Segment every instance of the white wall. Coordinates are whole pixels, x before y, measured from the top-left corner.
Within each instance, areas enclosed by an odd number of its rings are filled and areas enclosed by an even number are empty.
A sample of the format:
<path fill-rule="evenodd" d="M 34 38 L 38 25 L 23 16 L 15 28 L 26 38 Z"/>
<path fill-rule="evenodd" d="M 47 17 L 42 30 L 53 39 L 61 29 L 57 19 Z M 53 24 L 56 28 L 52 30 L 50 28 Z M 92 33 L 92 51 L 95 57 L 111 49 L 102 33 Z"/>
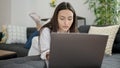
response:
<path fill-rule="evenodd" d="M 34 21 L 27 15 L 31 12 L 37 12 L 40 16 L 42 18 L 50 18 L 53 14 L 55 8 L 50 7 L 50 4 L 49 4 L 51 0 L 0 0 L 0 23 L 12 24 L 16 25 L 27 26 L 35 26 L 35 25 Z M 79 16 L 85 17 L 86 19 L 87 24 L 92 24 L 94 20 L 94 18 L 95 18 L 93 13 L 92 12 L 88 10 L 88 5 L 83 3 L 86 1 L 84 0 L 57 0 L 56 4 L 58 5 L 59 3 L 63 1 L 70 2 L 76 11 L 76 14 Z M 1 8 L 5 8 L 3 9 L 1 11 Z"/>
<path fill-rule="evenodd" d="M 33 2 L 34 4 L 33 0 L 11 0 L 11 23 L 15 25 L 26 26 L 33 26 L 34 24 L 35 23 L 30 23 L 31 21 L 30 17 L 28 15 L 33 7 L 31 6 L 34 6 Z"/>
<path fill-rule="evenodd" d="M 10 0 L 0 0 L 0 32 L 1 30 L 1 25 L 5 24 L 9 24 L 11 20 L 10 17 L 11 13 L 11 9 L 10 4 L 11 6 Z"/>

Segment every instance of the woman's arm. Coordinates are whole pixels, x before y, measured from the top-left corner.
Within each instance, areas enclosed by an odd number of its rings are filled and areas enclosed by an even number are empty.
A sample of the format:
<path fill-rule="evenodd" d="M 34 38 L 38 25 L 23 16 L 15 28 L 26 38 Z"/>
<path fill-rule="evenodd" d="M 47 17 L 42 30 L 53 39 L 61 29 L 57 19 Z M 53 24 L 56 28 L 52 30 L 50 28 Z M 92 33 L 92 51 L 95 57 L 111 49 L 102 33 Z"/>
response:
<path fill-rule="evenodd" d="M 38 36 L 34 37 L 32 40 L 32 44 L 29 50 L 28 55 L 28 56 L 39 55 L 40 55 L 39 49 L 40 50 L 38 46 Z"/>
<path fill-rule="evenodd" d="M 50 50 L 49 51 L 50 47 L 50 37 L 51 39 L 50 34 L 50 29 L 48 28 L 43 28 L 42 32 L 41 30 L 40 40 L 40 44 L 41 54 L 40 58 L 41 56 L 41 59 L 46 59 L 44 60 L 48 59 L 46 57 L 48 54 Z"/>

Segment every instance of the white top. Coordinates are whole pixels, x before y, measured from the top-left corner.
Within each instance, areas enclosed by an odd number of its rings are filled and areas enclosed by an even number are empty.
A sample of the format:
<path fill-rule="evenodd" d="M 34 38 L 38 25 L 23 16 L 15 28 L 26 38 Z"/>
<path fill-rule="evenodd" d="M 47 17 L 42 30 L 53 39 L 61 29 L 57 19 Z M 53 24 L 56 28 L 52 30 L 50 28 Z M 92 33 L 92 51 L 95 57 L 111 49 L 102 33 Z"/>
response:
<path fill-rule="evenodd" d="M 33 55 L 40 55 L 40 53 L 41 53 L 41 56 L 40 57 L 41 57 L 41 59 L 46 59 L 46 53 L 49 52 L 50 49 L 50 39 L 51 37 L 50 37 L 50 29 L 48 28 L 47 27 L 43 28 L 43 30 L 41 31 L 41 36 L 40 36 L 40 46 L 38 46 L 38 36 L 35 37 L 32 39 L 32 44 L 30 49 L 28 53 L 28 56 L 33 56 Z M 40 52 L 41 51 L 41 52 Z"/>

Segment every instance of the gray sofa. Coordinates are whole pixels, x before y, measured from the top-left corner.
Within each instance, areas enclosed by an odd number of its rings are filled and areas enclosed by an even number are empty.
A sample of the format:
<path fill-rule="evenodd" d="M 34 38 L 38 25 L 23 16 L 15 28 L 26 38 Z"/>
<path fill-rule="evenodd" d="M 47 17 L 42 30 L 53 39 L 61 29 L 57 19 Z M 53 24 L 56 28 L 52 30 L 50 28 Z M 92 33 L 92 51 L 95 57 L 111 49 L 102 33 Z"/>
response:
<path fill-rule="evenodd" d="M 17 57 L 22 57 L 27 56 L 28 52 L 29 49 L 27 48 L 25 48 L 25 44 L 17 43 L 8 44 L 4 43 L 0 43 L 0 49 L 2 50 L 6 50 L 13 51 L 17 53 Z M 26 33 L 27 36 L 27 40 L 31 35 L 36 29 L 37 28 L 32 27 L 28 27 L 27 30 L 27 35 Z M 2 33 L 2 32 L 0 32 L 0 39 L 1 41 Z"/>
<path fill-rule="evenodd" d="M 15 68 L 45 68 L 46 66 L 45 61 L 42 60 L 38 57 L 40 56 L 26 56 L 28 57 L 23 57 L 12 59 L 0 61 L 0 68 L 12 68 L 10 67 Z M 120 68 L 120 37 L 119 39 L 120 35 L 120 28 L 116 36 L 113 48 L 113 55 L 111 56 L 104 56 L 103 62 L 101 68 Z M 89 27 L 91 26 L 88 25 L 86 26 L 81 26 L 77 29 L 82 33 L 87 33 L 89 31 Z"/>

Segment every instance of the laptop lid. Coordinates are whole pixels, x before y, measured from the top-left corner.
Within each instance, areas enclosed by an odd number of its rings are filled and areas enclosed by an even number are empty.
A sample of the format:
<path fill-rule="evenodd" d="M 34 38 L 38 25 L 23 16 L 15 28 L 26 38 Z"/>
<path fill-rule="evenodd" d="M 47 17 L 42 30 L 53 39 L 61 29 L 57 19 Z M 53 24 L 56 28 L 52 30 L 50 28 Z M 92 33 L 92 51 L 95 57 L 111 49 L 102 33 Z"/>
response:
<path fill-rule="evenodd" d="M 50 55 L 49 64 L 49 68 L 100 68 L 101 66 L 101 65 L 103 58 L 105 49 L 108 36 L 104 35 L 95 35 L 89 34 L 73 33 L 65 34 L 61 33 L 57 34 L 59 33 L 52 33 L 51 36 L 51 40 Z"/>

